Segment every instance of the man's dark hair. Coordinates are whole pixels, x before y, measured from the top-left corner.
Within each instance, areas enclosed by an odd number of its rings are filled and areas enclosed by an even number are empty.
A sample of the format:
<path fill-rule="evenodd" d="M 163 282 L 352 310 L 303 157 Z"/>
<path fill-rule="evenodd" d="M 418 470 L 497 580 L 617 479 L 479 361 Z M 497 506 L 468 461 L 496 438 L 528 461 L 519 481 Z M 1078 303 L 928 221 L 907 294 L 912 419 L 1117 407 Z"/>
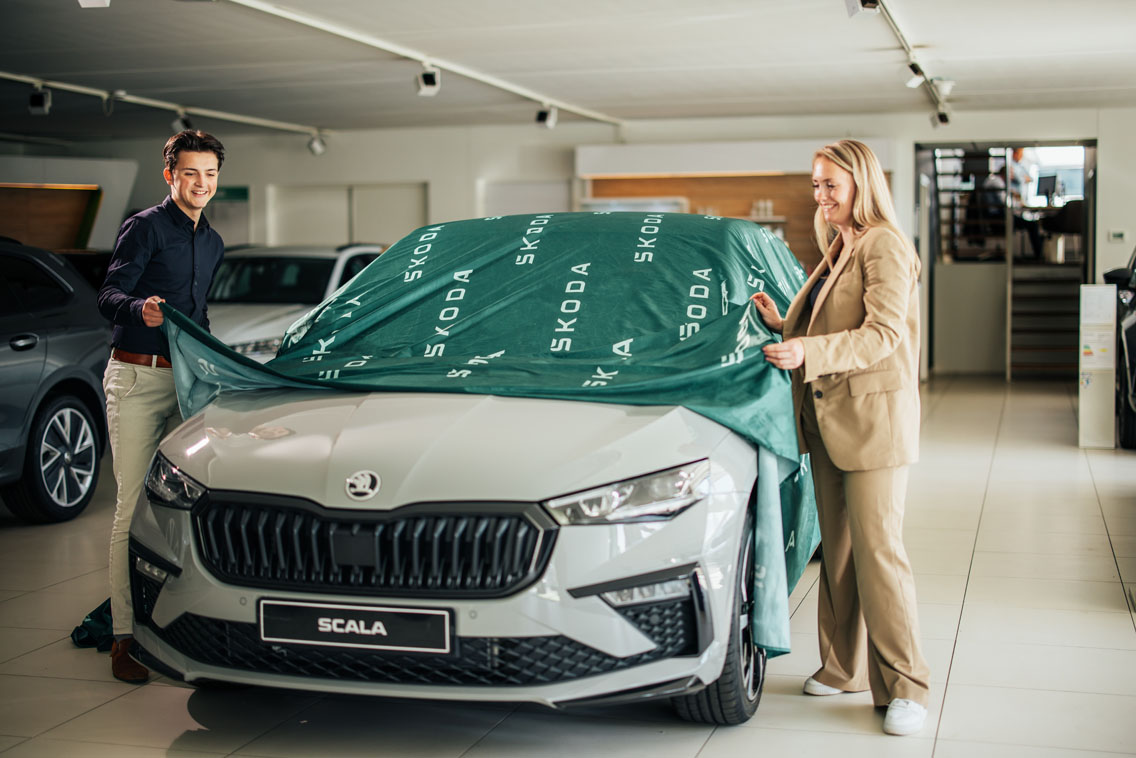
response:
<path fill-rule="evenodd" d="M 178 157 L 181 152 L 213 152 L 218 160 L 218 170 L 224 161 L 224 148 L 221 142 L 211 135 L 200 130 L 186 130 L 173 135 L 167 142 L 163 150 L 166 166 L 170 171 L 174 170 L 177 164 Z"/>

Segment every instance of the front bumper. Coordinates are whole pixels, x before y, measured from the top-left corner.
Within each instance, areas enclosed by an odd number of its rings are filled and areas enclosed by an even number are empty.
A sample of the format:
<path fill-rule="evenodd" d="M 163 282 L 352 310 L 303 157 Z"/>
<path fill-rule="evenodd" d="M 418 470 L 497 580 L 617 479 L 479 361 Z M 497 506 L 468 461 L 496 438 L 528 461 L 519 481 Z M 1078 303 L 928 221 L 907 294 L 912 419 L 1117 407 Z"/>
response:
<path fill-rule="evenodd" d="M 190 513 L 143 502 L 132 526 L 131 565 L 136 641 L 154 669 L 190 681 L 202 679 L 319 691 L 440 699 L 537 702 L 548 705 L 672 695 L 695 690 L 719 677 L 730 623 L 737 555 L 749 493 L 715 493 L 668 522 L 560 528 L 546 569 L 535 582 L 515 594 L 497 598 L 376 597 L 241 586 L 220 581 L 203 566 Z M 262 641 L 256 611 L 264 599 L 442 609 L 452 614 L 453 650 L 447 656 Z M 599 597 L 599 590 L 640 576 L 657 581 L 661 571 L 695 578 L 690 597 L 616 609 Z M 136 570 L 137 558 L 168 572 L 163 582 Z"/>

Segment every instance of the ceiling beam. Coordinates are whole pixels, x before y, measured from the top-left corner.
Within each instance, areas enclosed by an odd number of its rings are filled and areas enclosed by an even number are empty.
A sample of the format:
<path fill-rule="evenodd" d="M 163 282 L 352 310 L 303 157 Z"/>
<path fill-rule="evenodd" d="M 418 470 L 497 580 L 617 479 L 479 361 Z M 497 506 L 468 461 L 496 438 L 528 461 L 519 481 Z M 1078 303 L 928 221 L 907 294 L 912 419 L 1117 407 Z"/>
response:
<path fill-rule="evenodd" d="M 183 105 L 168 101 L 132 95 L 123 90 L 110 91 L 54 80 L 49 80 L 18 73 L 0 71 L 0 79 L 25 83 L 35 87 L 70 92 L 100 98 L 103 102 L 105 110 L 113 106 L 113 102 L 119 101 L 141 106 L 171 111 L 180 115 L 193 115 L 277 130 L 318 136 L 321 130 L 316 127 L 268 119 L 205 108 Z"/>
<path fill-rule="evenodd" d="M 227 2 L 261 12 L 399 56 L 454 73 L 532 101 L 543 107 L 555 106 L 558 110 L 573 113 L 588 119 L 611 124 L 618 127 L 624 126 L 624 121 L 604 113 L 569 103 L 455 62 L 435 57 L 420 51 L 313 16 L 288 9 L 264 0 L 224 0 Z"/>
<path fill-rule="evenodd" d="M 907 56 L 908 66 L 921 72 L 923 79 L 920 86 L 927 95 L 936 109 L 936 114 L 949 114 L 950 109 L 946 101 L 923 66 L 918 61 L 913 48 L 895 19 L 885 0 L 878 0 L 878 5 L 883 17 Z"/>

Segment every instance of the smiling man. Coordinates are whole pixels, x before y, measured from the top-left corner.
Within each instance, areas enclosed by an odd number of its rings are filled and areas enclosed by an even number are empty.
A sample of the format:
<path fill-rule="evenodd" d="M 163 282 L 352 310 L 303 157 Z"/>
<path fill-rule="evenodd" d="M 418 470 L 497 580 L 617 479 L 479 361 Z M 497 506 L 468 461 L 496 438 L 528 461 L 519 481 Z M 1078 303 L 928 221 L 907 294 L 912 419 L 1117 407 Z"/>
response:
<path fill-rule="evenodd" d="M 140 683 L 148 679 L 148 670 L 128 656 L 133 643 L 129 576 L 128 529 L 152 456 L 167 427 L 181 421 L 165 334 L 158 328 L 164 320 L 159 304 L 165 301 L 208 331 L 206 296 L 223 254 L 224 244 L 202 213 L 215 192 L 225 149 L 215 137 L 204 132 L 186 130 L 171 137 L 164 146 L 164 177 L 171 191 L 162 203 L 129 217 L 121 227 L 103 287 L 98 294 L 99 311 L 114 324 L 111 357 L 104 376 L 109 437 L 117 486 L 117 502 L 110 547 L 111 604 L 115 638 L 111 653 L 112 675 L 125 682 Z"/>

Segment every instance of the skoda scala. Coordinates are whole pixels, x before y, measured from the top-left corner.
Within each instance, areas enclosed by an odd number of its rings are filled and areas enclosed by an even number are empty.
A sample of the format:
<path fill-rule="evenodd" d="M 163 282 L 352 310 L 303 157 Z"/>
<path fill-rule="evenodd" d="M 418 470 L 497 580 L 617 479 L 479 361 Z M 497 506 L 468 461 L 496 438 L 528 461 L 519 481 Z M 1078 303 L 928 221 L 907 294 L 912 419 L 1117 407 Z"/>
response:
<path fill-rule="evenodd" d="M 420 230 L 399 243 L 290 329 L 276 358 L 265 366 L 229 353 L 173 314 L 171 337 L 183 406 L 215 383 L 218 390 L 159 446 L 133 523 L 130 546 L 137 657 L 156 670 L 194 684 L 213 681 L 398 697 L 539 702 L 554 707 L 670 697 L 684 718 L 715 723 L 742 723 L 758 707 L 769 645 L 752 625 L 787 626 L 788 617 L 762 619 L 763 608 L 782 607 L 795 576 L 785 576 L 786 546 L 811 553 L 810 535 L 791 535 L 794 503 L 758 510 L 759 459 L 798 464 L 786 378 L 761 359 L 760 344 L 769 339 L 748 300 L 757 288 L 774 292 L 784 308 L 802 278 L 796 260 L 771 234 L 749 222 L 661 214 L 545 214 L 456 222 Z M 770 465 L 773 499 L 787 474 Z M 761 602 L 762 588 L 780 596 L 781 606 Z"/>

